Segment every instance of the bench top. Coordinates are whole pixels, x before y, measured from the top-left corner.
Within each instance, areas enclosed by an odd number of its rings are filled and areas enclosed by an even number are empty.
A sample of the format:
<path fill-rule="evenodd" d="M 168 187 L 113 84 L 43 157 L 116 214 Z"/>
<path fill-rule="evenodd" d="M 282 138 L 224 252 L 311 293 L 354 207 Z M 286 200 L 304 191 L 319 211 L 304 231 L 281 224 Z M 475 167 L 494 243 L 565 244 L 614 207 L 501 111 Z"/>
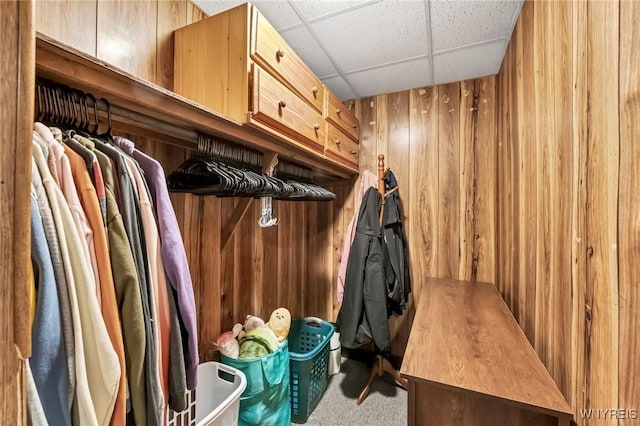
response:
<path fill-rule="evenodd" d="M 400 373 L 410 380 L 422 380 L 434 385 L 469 393 L 540 412 L 557 416 L 572 415 L 572 411 L 493 284 L 487 283 L 428 278 L 422 284 L 420 297 Z"/>

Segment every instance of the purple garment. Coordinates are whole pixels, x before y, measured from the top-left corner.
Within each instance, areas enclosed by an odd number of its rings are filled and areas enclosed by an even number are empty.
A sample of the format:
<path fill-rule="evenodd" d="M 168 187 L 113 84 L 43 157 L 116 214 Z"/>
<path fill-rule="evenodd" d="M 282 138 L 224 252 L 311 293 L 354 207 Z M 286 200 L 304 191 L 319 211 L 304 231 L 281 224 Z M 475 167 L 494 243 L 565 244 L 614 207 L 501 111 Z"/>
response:
<path fill-rule="evenodd" d="M 156 160 L 136 149 L 133 142 L 121 137 L 114 137 L 115 143 L 136 160 L 144 171 L 146 180 L 155 205 L 161 243 L 161 254 L 167 278 L 175 290 L 177 297 L 178 314 L 185 331 L 183 338 L 186 342 L 184 353 L 186 366 L 187 389 L 195 389 L 197 382 L 197 367 L 199 363 L 196 314 L 193 286 L 183 242 L 173 207 L 169 197 L 164 170 Z"/>

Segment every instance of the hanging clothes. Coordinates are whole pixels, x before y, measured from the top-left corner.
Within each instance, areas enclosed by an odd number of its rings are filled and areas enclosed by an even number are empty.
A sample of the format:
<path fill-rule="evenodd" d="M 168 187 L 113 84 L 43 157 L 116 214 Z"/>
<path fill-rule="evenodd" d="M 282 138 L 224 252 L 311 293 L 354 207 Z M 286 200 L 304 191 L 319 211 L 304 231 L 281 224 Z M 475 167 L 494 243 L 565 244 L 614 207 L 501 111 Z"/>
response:
<path fill-rule="evenodd" d="M 136 151 L 131 142 L 129 155 L 111 141 L 77 135 L 84 130 L 62 130 L 34 122 L 32 169 L 32 261 L 29 288 L 33 301 L 32 338 L 34 349 L 27 374 L 30 400 L 28 410 L 29 424 L 115 425 L 165 425 L 168 405 L 180 411 L 186 408 L 186 388 L 196 385 L 198 358 L 197 331 L 193 290 L 181 236 L 168 195 L 163 169 L 154 160 Z M 150 180 L 133 155 L 147 162 L 154 176 Z M 59 117 L 65 126 L 69 125 L 68 117 Z"/>
<path fill-rule="evenodd" d="M 32 169 L 32 188 L 37 204 L 54 269 L 54 274 L 60 310 L 66 358 L 66 372 L 68 380 L 68 409 L 71 413 L 76 388 L 76 341 L 74 335 L 74 324 L 73 320 L 75 313 L 72 309 L 69 294 L 69 285 L 67 281 L 61 252 L 61 248 L 50 204 L 39 174 L 34 161 Z"/>
<path fill-rule="evenodd" d="M 125 155 L 124 158 L 130 173 L 133 178 L 140 207 L 140 216 L 142 227 L 145 237 L 145 246 L 149 263 L 150 305 L 152 309 L 152 315 L 156 319 L 153 324 L 156 339 L 155 343 L 157 348 L 156 355 L 155 369 L 161 389 L 159 405 L 163 413 L 168 397 L 168 385 L 170 317 L 169 306 L 164 268 L 162 263 L 158 230 L 148 188 L 137 163 L 131 158 Z"/>
<path fill-rule="evenodd" d="M 338 270 L 337 287 L 336 295 L 339 302 L 343 302 L 344 285 L 348 260 L 352 243 L 355 237 L 356 229 L 356 224 L 358 217 L 358 213 L 356 213 L 349 222 L 344 239 L 342 253 Z M 366 190 L 371 187 L 376 187 L 377 183 L 377 176 L 367 170 L 362 173 L 360 187 L 358 195 L 358 199 L 355 206 L 355 211 L 359 212 L 361 203 Z"/>
<path fill-rule="evenodd" d="M 392 171 L 388 170 L 384 177 L 385 189 L 385 203 L 382 222 L 383 232 L 383 244 L 385 271 L 385 278 L 388 301 L 389 314 L 394 313 L 401 315 L 406 308 L 411 287 L 409 268 L 409 255 L 407 242 L 403 224 L 400 206 L 400 198 L 397 181 Z"/>
<path fill-rule="evenodd" d="M 116 190 L 111 160 L 104 154 L 96 149 L 94 142 L 76 134 L 74 138 L 85 146 L 90 147 L 97 157 L 105 183 L 107 214 L 107 232 L 109 243 L 111 267 L 114 279 L 114 284 L 122 323 L 127 325 L 123 328 L 123 338 L 126 356 L 127 376 L 133 414 L 136 424 L 145 425 L 147 420 L 146 411 L 145 361 L 146 341 L 145 323 L 142 302 L 141 290 L 132 253 L 116 199 Z"/>
<path fill-rule="evenodd" d="M 365 194 L 359 211 L 356 232 L 350 252 L 346 273 L 344 297 L 337 321 L 342 346 L 349 348 L 354 348 L 373 341 L 380 352 L 384 354 L 390 351 L 390 336 L 387 313 L 387 295 L 385 285 L 383 250 L 381 243 L 381 231 L 379 219 L 382 198 L 376 188 L 369 188 Z"/>
<path fill-rule="evenodd" d="M 116 389 L 120 370 L 115 352 L 110 344 L 104 323 L 100 315 L 94 288 L 89 287 L 91 282 L 88 271 L 89 259 L 83 259 L 78 234 L 74 225 L 71 213 L 62 193 L 51 177 L 42 151 L 35 143 L 33 153 L 35 168 L 40 174 L 51 206 L 62 251 L 62 258 L 69 287 L 69 297 L 75 317 L 73 318 L 76 353 L 76 374 L 77 384 L 74 407 L 74 423 L 84 425 L 105 424 L 111 417 Z"/>
<path fill-rule="evenodd" d="M 86 166 L 85 159 L 74 151 L 67 147 L 66 152 L 68 156 L 75 184 L 79 192 L 81 204 L 86 213 L 88 221 L 93 233 L 97 268 L 100 279 L 101 311 L 110 340 L 117 354 L 121 372 L 114 410 L 110 422 L 112 426 L 120 425 L 124 426 L 126 422 L 126 398 L 127 378 L 123 338 L 117 303 L 106 234 L 97 195 Z"/>
<path fill-rule="evenodd" d="M 34 381 L 38 394 L 42 396 L 43 410 L 50 424 L 70 425 L 70 417 L 66 368 L 66 358 L 64 350 L 62 323 L 60 319 L 60 312 L 54 277 L 53 266 L 36 200 L 32 196 L 31 207 L 31 233 L 32 259 L 36 280 L 37 299 L 35 315 L 32 330 L 32 341 L 36 343 L 33 347 L 30 365 L 34 374 Z"/>
<path fill-rule="evenodd" d="M 176 217 L 168 193 L 165 174 L 161 165 L 155 160 L 136 149 L 131 141 L 116 137 L 115 139 L 138 163 L 145 173 L 150 191 L 155 204 L 161 242 L 162 259 L 164 264 L 167 278 L 175 292 L 177 310 L 183 332 L 184 352 L 186 367 L 186 381 L 188 389 L 195 389 L 197 382 L 197 367 L 199 362 L 197 334 L 197 328 L 193 287 L 183 243 Z"/>

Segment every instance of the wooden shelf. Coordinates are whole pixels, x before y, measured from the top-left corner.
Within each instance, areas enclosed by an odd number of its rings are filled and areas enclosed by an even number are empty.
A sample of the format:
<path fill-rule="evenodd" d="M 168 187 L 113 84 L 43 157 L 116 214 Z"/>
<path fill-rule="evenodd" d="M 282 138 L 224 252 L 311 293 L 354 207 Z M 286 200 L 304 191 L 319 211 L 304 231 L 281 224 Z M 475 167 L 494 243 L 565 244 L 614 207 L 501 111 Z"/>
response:
<path fill-rule="evenodd" d="M 281 158 L 312 168 L 316 177 L 320 179 L 341 179 L 348 178 L 358 173 L 358 169 L 337 163 L 299 145 L 293 145 L 287 140 L 269 136 L 251 127 L 241 124 L 210 109 L 168 90 L 123 71 L 113 66 L 58 42 L 37 32 L 36 41 L 36 72 L 37 76 L 49 79 L 92 94 L 97 98 L 105 98 L 112 105 L 145 115 L 181 129 L 205 133 L 265 152 L 275 152 Z M 196 142 L 166 135 L 157 129 L 139 122 L 132 118 L 113 116 L 113 129 L 152 138 L 169 143 L 195 149 Z"/>

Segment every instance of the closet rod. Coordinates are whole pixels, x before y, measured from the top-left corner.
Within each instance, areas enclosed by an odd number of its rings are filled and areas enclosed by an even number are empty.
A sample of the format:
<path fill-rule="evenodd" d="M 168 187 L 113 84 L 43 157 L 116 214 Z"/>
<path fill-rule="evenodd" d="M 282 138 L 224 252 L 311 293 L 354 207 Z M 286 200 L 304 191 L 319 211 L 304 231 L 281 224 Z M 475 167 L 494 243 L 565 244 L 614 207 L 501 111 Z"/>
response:
<path fill-rule="evenodd" d="M 138 127 L 151 131 L 165 134 L 169 136 L 196 144 L 198 141 L 198 133 L 193 130 L 189 130 L 135 111 L 115 105 L 110 105 L 112 118 L 113 117 L 124 119 Z M 104 111 L 100 112 L 104 115 Z"/>

